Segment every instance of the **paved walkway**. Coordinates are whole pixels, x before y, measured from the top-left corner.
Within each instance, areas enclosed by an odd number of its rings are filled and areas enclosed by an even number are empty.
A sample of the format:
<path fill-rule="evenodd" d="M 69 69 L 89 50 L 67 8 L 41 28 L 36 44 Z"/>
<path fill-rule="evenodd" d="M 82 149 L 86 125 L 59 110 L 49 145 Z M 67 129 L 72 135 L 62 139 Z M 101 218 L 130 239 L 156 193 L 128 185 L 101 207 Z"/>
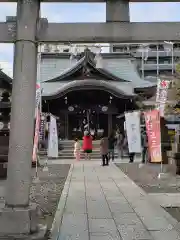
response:
<path fill-rule="evenodd" d="M 108 167 L 103 167 L 99 165 L 99 162 L 79 162 L 72 166 L 66 182 L 65 186 L 58 208 L 53 226 L 52 237 L 53 240 L 133 240 L 180 240 L 180 233 L 178 236 L 177 221 L 173 218 L 155 202 L 151 201 L 147 194 L 133 182 L 113 164 Z"/>

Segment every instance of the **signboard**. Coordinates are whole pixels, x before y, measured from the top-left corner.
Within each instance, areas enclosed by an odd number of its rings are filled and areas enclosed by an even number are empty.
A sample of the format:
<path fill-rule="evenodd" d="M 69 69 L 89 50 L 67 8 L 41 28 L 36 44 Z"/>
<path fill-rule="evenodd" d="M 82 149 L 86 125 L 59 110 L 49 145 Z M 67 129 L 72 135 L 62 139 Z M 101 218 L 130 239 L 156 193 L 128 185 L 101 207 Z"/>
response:
<path fill-rule="evenodd" d="M 41 116 L 40 125 L 39 138 L 40 142 L 41 140 L 45 140 L 45 136 L 46 122 L 46 118 L 42 112 Z"/>
<path fill-rule="evenodd" d="M 146 129 L 148 138 L 148 147 L 151 158 L 151 162 L 158 163 L 162 161 L 161 146 L 161 141 L 160 122 L 160 114 L 159 110 L 153 110 L 144 113 L 146 125 Z"/>

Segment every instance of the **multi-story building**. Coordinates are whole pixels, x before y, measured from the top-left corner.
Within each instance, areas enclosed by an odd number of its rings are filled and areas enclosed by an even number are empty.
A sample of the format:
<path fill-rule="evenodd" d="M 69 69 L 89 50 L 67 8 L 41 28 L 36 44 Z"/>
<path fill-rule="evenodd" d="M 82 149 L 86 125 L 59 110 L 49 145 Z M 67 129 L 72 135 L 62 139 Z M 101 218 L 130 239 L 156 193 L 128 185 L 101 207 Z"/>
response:
<path fill-rule="evenodd" d="M 108 44 L 104 46 L 105 52 L 115 53 L 113 54 L 119 53 L 123 53 L 125 54 L 130 53 L 136 60 L 136 64 L 140 74 L 143 79 L 145 78 L 152 77 L 156 78 L 161 75 L 171 76 L 174 74 L 175 70 L 176 63 L 179 62 L 180 56 L 180 43 L 175 43 L 173 44 L 169 42 L 165 42 L 161 43 L 155 44 L 149 43 L 151 44 L 130 44 L 126 43 L 122 44 L 113 44 L 108 47 Z M 70 53 L 72 50 L 78 53 L 83 52 L 87 46 L 92 52 L 98 51 L 100 44 L 94 45 L 89 44 L 83 45 L 85 44 L 79 44 L 75 46 L 69 45 L 48 45 L 43 45 L 41 51 L 47 53 Z"/>
<path fill-rule="evenodd" d="M 157 76 L 163 75 L 170 76 L 172 76 L 173 75 L 175 71 L 176 63 L 179 62 L 180 56 L 180 43 L 162 42 L 164 43 L 152 44 L 153 43 L 147 44 L 115 44 L 111 45 L 110 50 L 110 52 L 117 53 L 130 53 L 136 58 L 137 62 L 137 66 L 141 75 L 142 78 L 155 77 L 156 80 Z"/>

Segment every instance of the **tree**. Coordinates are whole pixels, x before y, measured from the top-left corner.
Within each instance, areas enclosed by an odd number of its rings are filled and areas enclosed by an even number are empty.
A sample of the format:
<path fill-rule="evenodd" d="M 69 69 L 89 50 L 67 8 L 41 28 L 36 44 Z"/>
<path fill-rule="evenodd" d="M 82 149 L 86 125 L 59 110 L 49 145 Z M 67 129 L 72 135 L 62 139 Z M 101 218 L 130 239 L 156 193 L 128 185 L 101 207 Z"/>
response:
<path fill-rule="evenodd" d="M 172 76 L 170 80 L 171 80 L 170 86 L 168 90 L 168 95 L 167 102 L 165 108 L 165 114 L 169 114 L 178 115 L 180 114 L 180 64 L 179 62 L 176 66 L 176 72 L 174 76 Z"/>

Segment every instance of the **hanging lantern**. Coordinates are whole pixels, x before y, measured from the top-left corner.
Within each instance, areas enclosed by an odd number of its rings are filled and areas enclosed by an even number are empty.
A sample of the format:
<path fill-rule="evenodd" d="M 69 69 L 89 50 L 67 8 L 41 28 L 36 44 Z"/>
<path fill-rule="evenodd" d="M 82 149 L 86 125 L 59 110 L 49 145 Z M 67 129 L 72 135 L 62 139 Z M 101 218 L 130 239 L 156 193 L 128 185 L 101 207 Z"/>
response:
<path fill-rule="evenodd" d="M 78 49 L 76 44 L 75 44 L 71 46 L 70 51 L 72 55 L 77 56 L 78 52 Z"/>
<path fill-rule="evenodd" d="M 165 50 L 167 57 L 169 54 L 169 53 L 173 51 L 173 43 L 172 42 L 164 41 L 164 45 L 163 43 L 164 49 Z"/>
<path fill-rule="evenodd" d="M 96 68 L 103 68 L 103 60 L 100 52 L 98 53 L 96 53 L 95 60 L 96 64 Z"/>
<path fill-rule="evenodd" d="M 78 53 L 78 49 L 76 45 L 74 45 L 70 47 L 70 54 L 71 52 L 70 59 L 70 64 L 71 66 L 77 63 L 77 61 L 76 57 Z"/>

